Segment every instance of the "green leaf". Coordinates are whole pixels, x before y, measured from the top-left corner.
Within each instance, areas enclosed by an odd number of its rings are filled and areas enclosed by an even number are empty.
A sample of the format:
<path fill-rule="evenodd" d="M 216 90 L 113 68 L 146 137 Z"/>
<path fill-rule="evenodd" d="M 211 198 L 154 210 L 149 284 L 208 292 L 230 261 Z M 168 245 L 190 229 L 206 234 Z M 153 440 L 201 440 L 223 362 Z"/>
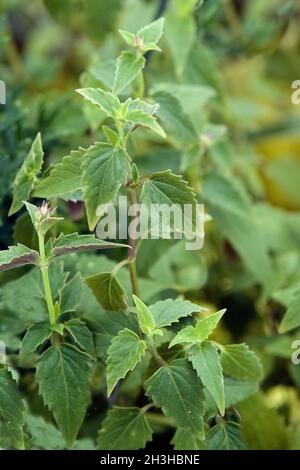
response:
<path fill-rule="evenodd" d="M 65 325 L 65 329 L 69 332 L 71 336 L 81 349 L 85 351 L 92 357 L 94 356 L 95 352 L 93 339 L 93 335 L 87 326 L 83 322 L 78 319 L 70 319 Z"/>
<path fill-rule="evenodd" d="M 138 110 L 142 111 L 147 114 L 152 116 L 156 114 L 158 114 L 157 113 L 159 109 L 159 104 L 151 104 L 145 101 L 138 98 L 129 102 L 128 113 Z"/>
<path fill-rule="evenodd" d="M 116 96 L 133 81 L 142 71 L 145 65 L 145 60 L 143 56 L 138 57 L 131 52 L 125 51 L 118 57 L 117 62 L 114 83 L 113 88 L 113 92 Z"/>
<path fill-rule="evenodd" d="M 206 450 L 205 442 L 201 433 L 197 434 L 191 433 L 189 429 L 178 428 L 175 433 L 171 442 L 173 445 L 175 450 Z"/>
<path fill-rule="evenodd" d="M 161 121 L 169 139 L 171 139 L 175 146 L 181 148 L 193 143 L 197 144 L 199 141 L 199 137 L 192 122 L 187 114 L 184 112 L 178 99 L 170 93 L 161 91 L 153 93 L 153 98 L 159 105 L 159 109 L 157 114 L 160 120 Z"/>
<path fill-rule="evenodd" d="M 39 256 L 38 252 L 30 249 L 23 245 L 19 244 L 16 246 L 11 246 L 6 250 L 0 251 L 0 271 L 2 271 L 30 264 L 36 265 L 38 264 Z"/>
<path fill-rule="evenodd" d="M 27 415 L 26 421 L 28 425 L 31 439 L 31 444 L 35 449 L 60 450 L 65 448 L 63 437 L 60 431 L 52 424 L 46 421 L 40 416 L 31 415 Z"/>
<path fill-rule="evenodd" d="M 200 312 L 206 310 L 206 308 L 193 303 L 187 300 L 177 299 L 165 299 L 167 300 L 157 302 L 148 307 L 155 322 L 155 326 L 159 328 L 169 326 L 174 322 L 178 322 L 180 318 L 188 316 L 195 312 Z"/>
<path fill-rule="evenodd" d="M 100 312 L 96 311 L 93 319 L 87 318 L 86 322 L 87 321 L 94 334 L 95 340 L 95 345 L 97 354 L 99 358 L 105 359 L 108 349 L 113 338 L 118 335 L 119 332 L 125 328 L 132 330 L 137 330 L 137 324 L 133 315 L 127 315 L 122 312 L 114 312 L 113 314 L 106 312 Z M 97 307 L 97 302 L 95 299 L 96 305 Z"/>
<path fill-rule="evenodd" d="M 37 365 L 37 378 L 40 390 L 45 403 L 53 413 L 58 426 L 61 431 L 68 446 L 71 447 L 76 437 L 84 419 L 85 413 L 90 400 L 90 392 L 89 375 L 90 377 L 89 357 L 71 345 L 63 344 L 59 349 L 53 346 L 44 353 Z"/>
<path fill-rule="evenodd" d="M 250 348 L 244 343 L 238 344 L 227 345 L 222 348 L 221 357 L 221 364 L 225 373 L 237 379 L 258 381 L 262 378 L 263 374 L 263 370 L 260 361 L 254 352 L 248 349 Z"/>
<path fill-rule="evenodd" d="M 36 185 L 32 193 L 34 197 L 40 197 L 48 199 L 58 197 L 68 197 L 72 199 L 76 193 L 81 189 L 81 178 L 82 172 L 80 166 L 87 150 L 79 147 L 79 150 L 71 151 L 70 155 L 63 157 L 62 161 L 54 166 L 47 177 L 39 181 Z"/>
<path fill-rule="evenodd" d="M 28 426 L 30 435 L 30 442 L 31 446 L 34 450 L 38 449 L 47 450 L 61 450 L 65 449 L 65 445 L 63 437 L 61 433 L 54 425 L 49 422 L 44 420 L 41 416 L 27 414 L 26 422 Z M 76 440 L 71 450 L 78 450 L 76 449 L 87 450 L 95 450 L 95 449 L 92 443 L 89 439 Z"/>
<path fill-rule="evenodd" d="M 119 111 L 121 104 L 118 98 L 111 93 L 103 90 L 99 88 L 83 88 L 75 90 L 80 94 L 86 99 L 93 104 L 97 105 L 108 117 L 115 118 L 115 111 Z"/>
<path fill-rule="evenodd" d="M 105 135 L 108 142 L 109 143 L 114 147 L 116 147 L 119 140 L 119 135 L 113 130 L 109 127 L 105 126 L 102 126 L 102 129 Z"/>
<path fill-rule="evenodd" d="M 156 229 L 160 235 L 160 233 L 167 230 L 179 230 L 183 231 L 188 228 L 183 223 L 182 226 L 177 226 L 176 222 L 172 220 L 172 217 L 169 217 L 169 223 L 165 220 L 162 219 L 161 211 L 159 206 L 164 204 L 172 208 L 175 204 L 182 208 L 189 203 L 192 207 L 191 216 L 191 227 L 192 229 L 195 218 L 196 199 L 193 190 L 189 187 L 187 182 L 182 179 L 182 176 L 174 175 L 169 169 L 161 172 L 153 173 L 150 178 L 144 181 L 141 196 L 141 201 L 148 209 L 153 214 L 157 217 L 157 225 Z M 154 220 L 156 218 L 152 216 Z"/>
<path fill-rule="evenodd" d="M 203 184 L 203 192 L 204 200 L 207 204 L 210 213 L 215 220 L 219 231 L 233 246 L 244 262 L 246 266 L 256 279 L 265 284 L 269 290 L 272 288 L 272 266 L 265 241 L 263 240 L 261 231 L 254 217 L 253 208 L 251 202 L 242 191 L 237 183 L 213 172 L 205 177 Z"/>
<path fill-rule="evenodd" d="M 147 46 L 150 44 L 157 44 L 161 38 L 163 34 L 164 25 L 165 21 L 164 18 L 160 18 L 156 20 L 147 25 L 142 28 L 137 32 L 137 36 L 142 39 L 145 46 Z"/>
<path fill-rule="evenodd" d="M 147 335 L 151 334 L 155 329 L 156 325 L 153 317 L 150 310 L 137 296 L 133 295 L 133 299 L 136 307 L 136 312 L 138 317 L 139 325 L 141 329 L 142 332 Z"/>
<path fill-rule="evenodd" d="M 39 132 L 32 144 L 31 148 L 28 155 L 24 161 L 14 180 L 13 185 L 13 201 L 9 211 L 9 215 L 12 215 L 21 209 L 24 200 L 28 200 L 28 199 L 33 188 L 36 180 L 36 178 L 41 169 L 43 162 L 43 155 L 44 155 L 42 147 L 41 136 Z"/>
<path fill-rule="evenodd" d="M 126 245 L 110 242 L 103 241 L 98 239 L 93 235 L 80 235 L 77 233 L 66 235 L 62 234 L 54 241 L 53 248 L 53 254 L 56 256 L 60 256 L 66 254 L 102 249 L 108 249 L 122 247 L 126 247 Z"/>
<path fill-rule="evenodd" d="M 176 426 L 184 428 L 197 434 L 201 434 L 203 430 L 204 399 L 201 382 L 189 363 L 184 359 L 173 360 L 170 365 L 161 367 L 146 383 L 147 396 L 151 397 L 155 405 L 162 409 L 163 413 L 173 421 Z"/>
<path fill-rule="evenodd" d="M 17 385 L 10 372 L 6 369 L 1 369 L 0 372 L 0 440 L 1 446 L 5 445 L 5 447 L 12 447 L 18 449 L 24 449 L 24 437 L 23 433 L 24 417 L 24 404 L 18 392 Z"/>
<path fill-rule="evenodd" d="M 81 299 L 82 285 L 82 278 L 78 272 L 72 279 L 65 284 L 60 292 L 60 312 L 61 314 L 69 312 L 75 312 L 80 303 Z"/>
<path fill-rule="evenodd" d="M 241 439 L 240 432 L 240 428 L 239 424 L 232 421 L 226 422 L 224 421 L 214 426 L 209 432 L 207 438 L 207 446 L 208 450 L 245 450 L 246 448 L 244 444 Z"/>
<path fill-rule="evenodd" d="M 179 331 L 179 332 L 171 342 L 169 346 L 170 348 L 177 344 L 186 343 L 190 343 L 199 344 L 206 340 L 212 332 L 215 329 L 226 310 L 227 309 L 223 309 L 205 318 L 198 321 L 195 327 L 191 326 L 190 325 Z"/>
<path fill-rule="evenodd" d="M 176 243 L 169 248 L 164 250 L 156 262 L 152 262 L 149 271 L 150 276 L 163 287 L 168 289 L 171 288 L 180 292 L 181 293 L 193 290 L 197 290 L 205 285 L 207 278 L 207 271 L 206 262 L 200 251 L 190 251 L 186 250 L 186 240 L 183 240 Z M 155 240 L 153 242 L 158 243 Z"/>
<path fill-rule="evenodd" d="M 108 396 L 111 394 L 115 386 L 119 380 L 125 377 L 128 372 L 134 369 L 146 352 L 146 343 L 140 339 L 138 335 L 132 331 L 126 328 L 120 332 L 112 341 L 107 353 L 107 390 Z"/>
<path fill-rule="evenodd" d="M 178 76 L 181 76 L 185 68 L 189 54 L 196 39 L 196 26 L 194 18 L 191 14 L 182 16 L 173 11 L 169 11 L 166 16 L 165 37 L 171 52 L 172 57 L 175 65 L 175 69 Z"/>
<path fill-rule="evenodd" d="M 33 325 L 28 329 L 22 341 L 21 345 L 20 354 L 25 355 L 35 352 L 35 350 L 47 340 L 51 337 L 52 331 L 49 323 L 44 322 L 40 322 Z"/>
<path fill-rule="evenodd" d="M 297 290 L 293 297 L 294 297 L 292 301 L 288 307 L 287 311 L 284 316 L 279 326 L 279 333 L 285 333 L 296 328 L 300 326 L 300 291 L 298 290 Z"/>
<path fill-rule="evenodd" d="M 9 315 L 14 317 L 14 324 L 18 325 L 19 330 L 18 333 L 21 333 L 33 323 L 46 321 L 48 317 L 48 312 L 46 302 L 44 297 L 44 293 L 41 273 L 39 268 L 33 268 L 32 270 L 16 279 L 6 283 L 1 290 L 1 301 Z M 66 274 L 63 270 L 63 265 L 60 263 L 52 263 L 49 267 L 49 274 L 52 294 L 55 301 L 59 295 L 59 291 L 63 286 L 65 282 Z M 13 327 L 10 321 L 9 330 Z M 32 295 L 28 295 L 29 291 Z"/>
<path fill-rule="evenodd" d="M 154 116 L 150 115 L 142 110 L 140 109 L 136 109 L 131 111 L 126 115 L 126 120 L 130 122 L 134 127 L 138 126 L 147 128 L 151 130 L 163 138 L 167 137 L 164 131 L 160 125 L 157 122 Z"/>
<path fill-rule="evenodd" d="M 147 442 L 152 441 L 152 430 L 145 415 L 142 410 L 136 407 L 124 408 L 114 406 L 108 413 L 106 418 L 103 422 L 102 427 L 99 434 L 98 447 L 101 450 L 136 450 L 144 448 Z"/>
<path fill-rule="evenodd" d="M 108 205 L 114 203 L 118 192 L 122 184 L 126 183 L 129 177 L 130 169 L 128 158 L 123 150 L 114 148 L 110 145 L 106 143 L 99 143 L 89 149 L 85 157 L 82 167 L 83 172 L 82 177 L 82 182 L 88 220 L 90 230 L 94 229 L 101 216 L 106 212 Z"/>
<path fill-rule="evenodd" d="M 203 343 L 193 346 L 189 351 L 188 357 L 204 386 L 208 389 L 215 401 L 219 409 L 221 415 L 223 416 L 225 412 L 225 398 L 223 374 L 218 352 L 215 346 L 210 341 L 204 341 Z"/>
<path fill-rule="evenodd" d="M 240 402 L 241 402 L 248 398 L 257 392 L 259 387 L 259 382 L 239 380 L 229 377 L 224 377 L 225 395 L 225 407 L 228 408 L 233 406 Z"/>
<path fill-rule="evenodd" d="M 237 406 L 237 409 L 241 417 L 241 433 L 243 438 L 250 450 L 285 450 L 289 449 L 289 432 L 286 426 L 285 426 L 283 417 L 279 415 L 276 409 L 267 407 L 266 399 L 260 392 L 252 397 L 244 401 Z"/>
<path fill-rule="evenodd" d="M 129 32 L 125 30 L 120 29 L 118 30 L 121 35 L 127 44 L 131 46 L 135 46 L 136 40 L 136 35 L 133 33 Z"/>
<path fill-rule="evenodd" d="M 98 301 L 105 309 L 118 311 L 119 310 L 123 310 L 127 308 L 126 297 L 126 293 L 122 286 L 114 275 L 109 272 L 105 272 L 107 273 L 102 273 L 91 276 L 85 279 L 86 283 L 93 292 L 95 296 Z"/>

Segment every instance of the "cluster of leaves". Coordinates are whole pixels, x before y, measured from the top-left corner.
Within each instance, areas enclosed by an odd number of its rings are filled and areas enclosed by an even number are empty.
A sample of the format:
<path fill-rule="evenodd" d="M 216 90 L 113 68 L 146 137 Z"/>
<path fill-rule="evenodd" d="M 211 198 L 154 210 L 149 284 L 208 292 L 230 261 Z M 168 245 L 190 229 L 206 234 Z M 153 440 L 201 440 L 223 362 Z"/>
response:
<path fill-rule="evenodd" d="M 16 244 L 0 252 L 1 289 L 0 306 L 0 338 L 7 346 L 8 362 L 0 368 L 0 445 L 6 448 L 29 449 L 137 449 L 156 444 L 156 435 L 173 429 L 172 446 L 178 450 L 269 448 L 297 448 L 297 424 L 291 433 L 276 412 L 266 406 L 264 394 L 258 391 L 262 380 L 276 381 L 276 367 L 287 369 L 280 361 L 291 357 L 291 346 L 299 327 L 299 217 L 269 204 L 254 154 L 240 137 L 246 130 L 257 131 L 249 122 L 249 112 L 258 126 L 263 113 L 235 96 L 229 100 L 215 59 L 207 45 L 212 40 L 216 55 L 251 54 L 275 49 L 283 37 L 293 10 L 291 4 L 268 23 L 258 24 L 255 32 L 248 26 L 258 13 L 269 16 L 273 9 L 263 9 L 256 0 L 239 15 L 234 2 L 170 1 L 164 16 L 144 26 L 144 18 L 153 17 L 157 2 L 139 2 L 121 23 L 118 37 L 113 37 L 123 2 L 115 1 L 103 27 L 98 26 L 105 2 L 76 1 L 76 16 L 73 2 L 44 1 L 53 18 L 69 27 L 72 38 L 85 31 L 95 40 L 105 41 L 101 49 L 84 44 L 93 57 L 82 77 L 76 100 L 63 102 L 68 118 L 55 120 L 57 111 L 48 111 L 53 119 L 40 128 L 14 180 L 10 217 L 27 207 L 17 220 L 14 233 Z M 108 206 L 117 201 L 118 194 L 127 194 L 131 202 L 174 205 L 205 203 L 207 214 L 205 248 L 199 253 L 186 251 L 183 241 L 147 240 L 137 246 L 130 238 L 126 244 L 102 241 L 89 233 L 105 215 Z M 65 148 L 64 136 L 69 136 L 70 153 L 61 159 L 51 155 L 53 148 Z M 295 367 L 289 367 L 290 380 L 299 387 L 299 373 Z M 260 313 L 263 333 L 258 328 L 258 321 L 245 319 L 256 310 Z M 55 216 L 48 203 L 34 202 L 34 198 L 48 200 L 64 218 Z M 122 40 L 127 47 L 115 60 L 111 58 Z M 241 338 L 249 320 L 248 334 L 253 350 Z M 35 73 L 43 63 L 29 64 L 27 72 Z M 107 249 L 110 257 L 85 252 Z M 71 207 L 80 207 L 79 220 L 73 217 Z M 221 36 L 221 44 L 215 44 L 214 37 Z M 232 37 L 228 32 L 228 23 L 233 29 Z"/>

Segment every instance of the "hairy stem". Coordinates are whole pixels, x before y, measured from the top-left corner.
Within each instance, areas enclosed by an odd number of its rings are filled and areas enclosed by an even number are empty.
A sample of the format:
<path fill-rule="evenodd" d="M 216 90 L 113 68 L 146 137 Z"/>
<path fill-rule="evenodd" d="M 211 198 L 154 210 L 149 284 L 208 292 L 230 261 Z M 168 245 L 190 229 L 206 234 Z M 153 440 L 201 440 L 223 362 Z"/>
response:
<path fill-rule="evenodd" d="M 39 249 L 41 264 L 40 268 L 41 270 L 45 297 L 47 305 L 49 316 L 51 326 L 56 325 L 56 319 L 55 310 L 52 297 L 51 289 L 48 272 L 48 267 L 45 252 L 44 236 L 38 233 Z"/>

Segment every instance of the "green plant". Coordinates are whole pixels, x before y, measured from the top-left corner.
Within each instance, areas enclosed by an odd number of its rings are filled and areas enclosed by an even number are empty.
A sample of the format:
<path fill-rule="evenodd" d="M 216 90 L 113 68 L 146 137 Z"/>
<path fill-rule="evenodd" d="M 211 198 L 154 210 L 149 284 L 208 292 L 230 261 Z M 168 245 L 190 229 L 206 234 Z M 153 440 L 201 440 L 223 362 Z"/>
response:
<path fill-rule="evenodd" d="M 142 449 L 162 427 L 174 429 L 173 446 L 177 449 L 245 449 L 239 430 L 239 416 L 233 406 L 256 392 L 263 374 L 259 358 L 244 343 L 223 345 L 215 337 L 215 330 L 226 310 L 208 313 L 205 307 L 186 299 L 181 295 L 152 303 L 147 301 L 151 285 L 138 272 L 136 263 L 140 247 L 130 236 L 127 245 L 102 241 L 92 235 L 64 234 L 59 231 L 62 221 L 46 201 L 37 207 L 27 201 L 31 197 L 45 198 L 53 202 L 60 199 L 84 200 L 90 231 L 94 230 L 109 204 L 114 202 L 121 191 L 126 193 L 131 203 L 142 202 L 149 208 L 152 204 L 190 204 L 195 208 L 199 197 L 183 178 L 170 170 L 158 171 L 143 177 L 133 150 L 139 138 L 156 139 L 161 145 L 166 137 L 177 148 L 183 149 L 190 160 L 183 158 L 182 165 L 192 181 L 196 181 L 198 161 L 203 153 L 203 142 L 198 137 L 208 131 L 185 115 L 180 102 L 175 96 L 178 90 L 185 96 L 192 92 L 192 101 L 199 91 L 179 84 L 177 89 L 158 82 L 148 97 L 144 76 L 146 53 L 160 51 L 158 44 L 163 32 L 164 19 L 160 19 L 139 30 L 136 34 L 121 30 L 121 35 L 130 48 L 118 56 L 112 87 L 82 88 L 77 92 L 100 110 L 103 116 L 102 135 L 107 139 L 74 151 L 39 176 L 43 163 L 42 141 L 39 133 L 14 182 L 11 215 L 21 209 L 24 201 L 37 236 L 32 238 L 28 247 L 21 243 L 0 253 L 0 269 L 5 270 L 30 264 L 36 266 L 14 282 L 19 282 L 16 296 L 21 294 L 23 286 L 31 296 L 14 300 L 24 305 L 24 314 L 17 327 L 17 333 L 26 332 L 9 367 L 3 366 L 0 373 L 0 437 L 8 447 L 27 448 L 29 435 L 37 447 L 42 446 L 34 434 L 40 424 L 37 418 L 25 412 L 13 372 L 14 361 L 36 367 L 36 380 L 41 394 L 69 448 L 80 445 L 76 438 L 83 424 L 91 397 L 105 376 L 107 395 L 112 406 L 100 426 L 98 449 Z M 212 172 L 205 180 L 205 197 L 215 218 L 222 217 L 223 229 L 254 275 L 264 283 L 269 275 L 269 261 L 264 248 L 253 247 L 254 223 L 242 213 L 249 203 L 242 193 L 224 177 Z M 128 249 L 128 256 L 110 269 L 102 268 L 101 257 L 94 258 L 90 269 L 86 257 L 85 280 L 76 271 L 77 258 L 66 255 L 105 248 Z M 134 388 L 139 403 L 123 404 L 121 389 L 126 386 Z M 188 256 L 176 243 L 171 258 L 182 269 Z M 128 266 L 132 297 L 120 279 Z M 49 421 L 46 428 L 56 443 L 60 434 Z M 241 231 L 234 235 L 228 228 L 232 219 L 241 226 Z M 57 259 L 61 255 L 66 265 L 75 275 L 69 276 Z M 166 259 L 163 266 L 164 272 L 170 273 L 170 260 Z M 227 197 L 232 203 L 228 211 L 222 211 Z M 177 74 L 182 74 L 183 64 L 176 60 Z M 10 293 L 8 288 L 4 301 L 8 306 Z M 219 199 L 210 197 L 217 187 Z M 261 265 L 257 270 L 256 261 L 259 257 Z M 131 223 L 138 223 L 134 213 Z M 217 135 L 220 130 L 217 125 L 214 129 Z"/>

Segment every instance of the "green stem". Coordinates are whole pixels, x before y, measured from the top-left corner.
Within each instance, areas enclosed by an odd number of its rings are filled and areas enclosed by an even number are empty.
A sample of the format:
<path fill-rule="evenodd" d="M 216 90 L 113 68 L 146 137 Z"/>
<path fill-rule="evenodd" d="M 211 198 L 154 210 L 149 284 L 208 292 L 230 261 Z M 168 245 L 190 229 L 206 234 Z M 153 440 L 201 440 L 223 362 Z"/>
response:
<path fill-rule="evenodd" d="M 130 248 L 128 250 L 129 269 L 132 288 L 133 294 L 139 297 L 139 293 L 137 273 L 136 264 L 136 240 L 129 235 L 129 239 L 128 243 Z M 134 189 L 128 188 L 128 192 L 130 201 L 132 205 L 137 203 L 136 193 Z M 134 231 L 138 224 L 138 219 L 135 215 L 133 219 L 134 226 L 130 225 Z"/>
<path fill-rule="evenodd" d="M 48 272 L 48 267 L 45 253 L 45 249 L 44 236 L 38 233 L 39 248 L 40 258 L 41 263 L 40 267 L 42 275 L 44 290 L 51 326 L 54 326 L 56 323 L 56 319 L 55 310 L 52 297 L 51 289 Z"/>
<path fill-rule="evenodd" d="M 138 84 L 137 97 L 141 99 L 144 97 L 145 90 L 145 86 L 144 79 L 143 70 L 138 76 Z"/>
<path fill-rule="evenodd" d="M 148 343 L 150 350 L 151 353 L 153 357 L 157 363 L 159 367 L 164 367 L 168 366 L 168 363 L 162 358 L 158 352 L 154 343 L 153 339 L 148 338 Z"/>
<path fill-rule="evenodd" d="M 151 423 L 169 427 L 174 427 L 174 425 L 169 418 L 166 417 L 157 413 L 149 412 L 147 412 L 146 415 L 147 418 Z"/>

